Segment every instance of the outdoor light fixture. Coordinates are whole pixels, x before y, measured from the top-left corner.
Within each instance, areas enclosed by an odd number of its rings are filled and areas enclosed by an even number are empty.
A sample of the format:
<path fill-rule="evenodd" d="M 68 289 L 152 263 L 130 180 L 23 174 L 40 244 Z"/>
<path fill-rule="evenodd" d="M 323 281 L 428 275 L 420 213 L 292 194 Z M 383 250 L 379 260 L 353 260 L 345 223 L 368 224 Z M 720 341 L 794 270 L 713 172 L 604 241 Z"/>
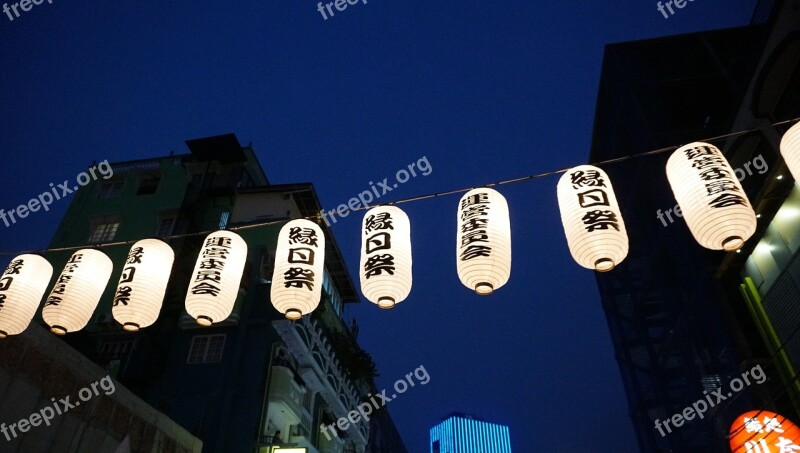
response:
<path fill-rule="evenodd" d="M 472 189 L 462 197 L 457 210 L 458 224 L 456 247 L 457 272 L 462 283 L 480 295 L 488 295 L 505 284 L 510 277 L 511 265 L 511 239 L 509 209 L 505 198 L 498 192 L 489 188 Z"/>
<path fill-rule="evenodd" d="M 9 335 L 16 335 L 21 333 L 26 329 L 34 315 L 45 292 L 53 273 L 52 265 L 44 258 L 38 255 L 30 254 L 23 254 L 13 258 L 0 278 L 0 339 L 4 339 Z"/>
<path fill-rule="evenodd" d="M 610 271 L 627 256 L 629 244 L 624 222 L 609 177 L 602 169 L 589 165 L 582 165 L 569 170 L 559 180 L 557 190 L 561 218 L 571 255 L 575 261 L 583 267 L 601 272 Z"/>
<path fill-rule="evenodd" d="M 800 183 L 800 122 L 798 122 L 785 133 L 780 143 L 780 151 L 783 158 L 792 175 L 796 182 Z"/>
<path fill-rule="evenodd" d="M 112 312 L 115 319 L 128 331 L 137 331 L 142 328 L 152 325 L 157 319 L 160 312 L 170 276 L 174 257 L 174 253 L 171 247 L 163 241 L 156 239 L 145 239 L 137 242 L 132 246 L 124 264 L 119 282 L 114 296 Z"/>
<path fill-rule="evenodd" d="M 94 249 L 83 249 L 74 253 L 67 262 L 45 302 L 42 314 L 44 321 L 50 326 L 51 332 L 60 335 L 80 330 L 87 325 L 99 301 L 112 273 L 113 267 L 111 259 L 102 252 Z"/>
<path fill-rule="evenodd" d="M 296 320 L 313 311 L 318 305 L 320 300 L 323 281 L 325 252 L 325 239 L 324 234 L 319 226 L 313 222 L 303 219 L 289 221 L 280 231 L 276 249 L 274 270 L 270 295 L 273 306 L 288 319 Z"/>
<path fill-rule="evenodd" d="M 236 233 L 225 230 L 220 230 L 208 235 L 205 239 L 192 274 L 188 289 L 185 303 L 187 313 L 195 319 L 198 325 L 207 326 L 223 321 L 229 317 L 231 313 L 238 294 L 248 250 L 246 242 Z"/>
<path fill-rule="evenodd" d="M 666 169 L 670 185 L 689 228 L 695 238 L 703 247 L 714 250 L 734 251 L 742 247 L 755 231 L 757 222 L 753 209 L 733 170 L 719 149 L 708 143 L 696 142 L 684 146 L 675 151 L 669 158 Z"/>
<path fill-rule="evenodd" d="M 412 284 L 412 259 L 410 235 L 410 222 L 405 212 L 395 206 L 379 206 L 368 211 L 362 222 L 362 241 L 360 265 L 360 280 L 362 292 L 367 299 L 384 309 L 390 309 L 408 297 Z"/>

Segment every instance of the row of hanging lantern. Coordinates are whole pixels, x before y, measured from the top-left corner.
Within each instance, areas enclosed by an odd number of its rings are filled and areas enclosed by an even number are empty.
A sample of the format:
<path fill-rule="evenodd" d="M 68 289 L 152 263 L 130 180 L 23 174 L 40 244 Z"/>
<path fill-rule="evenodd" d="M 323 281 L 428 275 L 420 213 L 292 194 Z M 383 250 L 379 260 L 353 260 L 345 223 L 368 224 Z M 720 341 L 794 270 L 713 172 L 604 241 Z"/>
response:
<path fill-rule="evenodd" d="M 677 149 L 668 159 L 666 170 L 670 186 L 690 230 L 697 242 L 708 249 L 732 251 L 741 248 L 756 230 L 756 215 L 729 162 L 717 147 L 698 141 Z M 610 179 L 602 169 L 587 164 L 567 170 L 558 182 L 557 193 L 562 222 L 571 255 L 580 266 L 600 272 L 610 271 L 624 260 L 628 252 L 628 235 Z M 511 266 L 511 242 L 509 208 L 504 196 L 489 187 L 469 190 L 459 201 L 457 213 L 456 258 L 459 281 L 479 295 L 489 295 L 509 281 Z M 362 222 L 362 242 L 359 270 L 362 294 L 381 308 L 390 309 L 408 297 L 412 284 L 412 260 L 409 218 L 396 206 L 379 206 L 367 211 Z M 325 259 L 325 236 L 318 224 L 300 218 L 286 223 L 279 232 L 270 296 L 273 306 L 288 319 L 295 320 L 313 311 L 320 301 Z M 247 255 L 247 243 L 235 232 L 223 230 L 208 234 L 199 253 L 186 295 L 186 310 L 202 327 L 223 321 L 231 314 L 237 297 Z M 127 331 L 135 331 L 153 324 L 160 312 L 175 257 L 171 247 L 159 239 L 145 239 L 135 243 L 128 254 L 113 299 L 112 315 Z M 82 329 L 89 321 L 111 276 L 113 264 L 105 254 L 95 249 L 81 249 L 70 257 L 45 301 L 41 316 L 54 333 L 62 335 Z M 51 265 L 41 256 L 26 253 L 13 259 L 0 279 L 0 339 L 23 332 L 32 319 L 54 271 Z M 800 122 L 785 133 L 779 148 L 796 181 L 800 181 Z"/>

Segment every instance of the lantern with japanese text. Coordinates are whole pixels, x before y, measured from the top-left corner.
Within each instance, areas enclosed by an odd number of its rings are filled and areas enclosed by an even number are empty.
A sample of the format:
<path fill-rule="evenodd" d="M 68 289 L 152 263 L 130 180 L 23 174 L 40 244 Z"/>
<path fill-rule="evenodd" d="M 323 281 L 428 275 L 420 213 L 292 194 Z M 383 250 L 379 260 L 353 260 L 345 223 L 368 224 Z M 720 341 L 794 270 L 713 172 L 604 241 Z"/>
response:
<path fill-rule="evenodd" d="M 274 270 L 270 295 L 273 306 L 288 319 L 296 320 L 313 311 L 317 306 L 320 300 L 323 281 L 325 250 L 325 239 L 324 234 L 320 227 L 313 222 L 303 219 L 289 221 L 280 231 L 276 249 Z"/>
<path fill-rule="evenodd" d="M 780 152 L 796 183 L 800 184 L 800 122 L 798 122 L 785 133 L 780 143 Z"/>
<path fill-rule="evenodd" d="M 746 195 L 732 168 L 718 148 L 707 143 L 695 142 L 677 149 L 669 158 L 666 169 L 669 182 L 683 216 L 694 237 L 703 247 L 714 250 L 732 251 L 741 248 L 745 242 L 755 231 L 757 224 L 756 216 Z"/>
<path fill-rule="evenodd" d="M 152 325 L 156 320 L 160 312 L 170 276 L 174 257 L 174 253 L 171 247 L 163 241 L 156 239 L 145 239 L 137 242 L 132 246 L 124 264 L 119 282 L 114 296 L 112 312 L 115 319 L 128 331 L 137 331 L 142 328 Z"/>
<path fill-rule="evenodd" d="M 561 217 L 570 252 L 574 260 L 583 267 L 601 272 L 610 271 L 626 257 L 628 252 L 628 238 L 623 219 L 608 175 L 600 168 L 588 165 L 584 165 L 570 169 L 560 178 L 557 188 L 557 194 Z"/>
<path fill-rule="evenodd" d="M 412 261 L 410 231 L 410 222 L 405 212 L 395 206 L 380 206 L 371 209 L 366 213 L 362 222 L 362 241 L 360 267 L 360 280 L 362 292 L 367 299 L 384 309 L 390 309 L 408 297 L 412 284 Z"/>
<path fill-rule="evenodd" d="M 102 252 L 94 249 L 81 249 L 73 254 L 67 262 L 45 302 L 42 314 L 44 321 L 49 325 L 52 332 L 59 335 L 80 330 L 87 325 L 107 285 L 113 269 L 113 264 L 110 258 Z"/>
<path fill-rule="evenodd" d="M 52 265 L 42 256 L 31 254 L 23 254 L 13 258 L 0 278 L 0 339 L 4 339 L 9 335 L 16 335 L 21 333 L 27 328 L 35 313 L 46 290 L 53 273 Z"/>
<path fill-rule="evenodd" d="M 785 417 L 770 411 L 759 410 L 745 413 L 736 418 L 730 427 L 730 446 L 732 453 L 768 453 L 772 452 L 779 453 L 800 451 L 800 428 Z"/>
<path fill-rule="evenodd" d="M 195 319 L 198 325 L 207 326 L 224 321 L 230 316 L 237 298 L 246 261 L 248 248 L 246 242 L 236 233 L 225 230 L 220 230 L 210 234 L 205 238 L 193 271 L 190 280 L 185 303 L 187 313 Z"/>
<path fill-rule="evenodd" d="M 498 192 L 489 188 L 479 188 L 468 191 L 460 200 L 457 213 L 458 217 L 458 224 L 456 248 L 457 272 L 462 283 L 480 295 L 488 295 L 505 284 L 510 277 L 511 265 L 511 239 L 509 209 L 505 198 Z"/>

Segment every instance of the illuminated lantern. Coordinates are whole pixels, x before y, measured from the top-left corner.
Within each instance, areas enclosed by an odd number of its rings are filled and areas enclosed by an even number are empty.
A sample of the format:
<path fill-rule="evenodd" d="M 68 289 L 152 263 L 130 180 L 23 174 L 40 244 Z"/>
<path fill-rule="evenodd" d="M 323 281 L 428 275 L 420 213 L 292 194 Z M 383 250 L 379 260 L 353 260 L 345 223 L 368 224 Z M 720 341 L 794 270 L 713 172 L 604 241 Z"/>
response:
<path fill-rule="evenodd" d="M 754 232 L 757 225 L 755 213 L 733 170 L 719 149 L 707 143 L 695 142 L 680 148 L 673 153 L 667 163 L 667 176 L 683 217 L 697 242 L 707 249 L 732 251 L 741 248 Z"/>
<path fill-rule="evenodd" d="M 480 188 L 469 191 L 461 198 L 458 208 L 458 224 L 456 248 L 457 272 L 462 283 L 480 295 L 488 295 L 505 284 L 510 277 L 511 265 L 511 240 L 509 211 L 506 199 L 498 192 L 489 188 Z"/>
<path fill-rule="evenodd" d="M 225 230 L 220 230 L 208 235 L 205 239 L 194 268 L 190 281 L 185 302 L 187 313 L 195 319 L 198 325 L 207 326 L 224 321 L 229 317 L 233 309 L 238 294 L 247 256 L 247 244 L 238 234 Z"/>
<path fill-rule="evenodd" d="M 115 319 L 128 331 L 137 331 L 142 328 L 152 325 L 158 317 L 164 298 L 174 259 L 174 253 L 169 245 L 159 239 L 145 239 L 137 242 L 133 245 L 126 259 L 114 297 L 112 313 Z"/>
<path fill-rule="evenodd" d="M 296 320 L 313 311 L 320 301 L 324 269 L 325 249 L 325 237 L 319 226 L 313 222 L 302 219 L 289 221 L 280 231 L 276 249 L 274 270 L 270 295 L 273 306 L 288 319 Z"/>
<path fill-rule="evenodd" d="M 34 315 L 46 290 L 53 273 L 53 268 L 47 260 L 39 255 L 23 254 L 13 258 L 0 279 L 0 339 L 4 339 L 9 335 L 16 335 L 21 333 L 26 329 Z"/>
<path fill-rule="evenodd" d="M 759 411 L 751 411 L 741 415 L 735 419 L 730 428 L 730 446 L 732 453 L 781 452 L 793 452 L 800 451 L 800 428 L 785 417 L 773 412 L 761 410 Z"/>
<path fill-rule="evenodd" d="M 360 279 L 362 292 L 366 298 L 381 308 L 388 309 L 407 298 L 412 286 L 412 260 L 410 234 L 410 223 L 407 215 L 399 208 L 392 206 L 379 206 L 368 211 L 362 222 L 362 242 L 360 268 Z"/>
<path fill-rule="evenodd" d="M 64 269 L 56 281 L 54 286 L 46 300 L 42 313 L 43 319 L 50 327 L 52 332 L 59 335 L 80 330 L 86 326 L 94 312 L 111 275 L 113 268 L 112 261 L 103 252 L 93 249 L 83 249 L 74 253 L 67 262 Z"/>
<path fill-rule="evenodd" d="M 610 271 L 626 257 L 628 252 L 628 238 L 623 219 L 609 177 L 602 169 L 587 164 L 570 169 L 560 178 L 557 188 L 558 199 L 562 222 L 571 254 L 575 261 L 584 267 L 602 272 Z"/>
<path fill-rule="evenodd" d="M 793 177 L 798 184 L 800 184 L 800 122 L 798 122 L 785 133 L 780 143 L 780 150 L 783 158 Z"/>

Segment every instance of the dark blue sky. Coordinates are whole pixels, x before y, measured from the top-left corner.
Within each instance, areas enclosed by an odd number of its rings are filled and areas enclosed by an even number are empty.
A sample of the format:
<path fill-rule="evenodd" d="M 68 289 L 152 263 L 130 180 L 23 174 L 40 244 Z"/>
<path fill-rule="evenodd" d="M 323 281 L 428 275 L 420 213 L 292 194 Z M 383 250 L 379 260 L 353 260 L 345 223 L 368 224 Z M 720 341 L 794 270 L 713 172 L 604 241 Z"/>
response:
<path fill-rule="evenodd" d="M 434 171 L 412 179 L 380 200 L 387 200 L 471 186 L 587 162 L 604 44 L 748 24 L 755 0 L 696 0 L 666 20 L 651 1 L 434 2 L 379 0 L 357 3 L 324 22 L 313 1 L 180 2 L 97 2 L 56 0 L 35 7 L 12 22 L 0 15 L 0 148 L 3 156 L 0 207 L 9 210 L 66 179 L 72 179 L 92 161 L 121 161 L 187 152 L 183 140 L 234 131 L 244 144 L 252 142 L 272 183 L 313 182 L 326 209 L 333 208 L 426 155 Z M 511 281 L 490 297 L 480 298 L 459 284 L 455 269 L 455 214 L 458 195 L 402 205 L 411 218 L 415 284 L 409 299 L 387 313 L 365 301 L 346 313 L 360 320 L 360 342 L 373 354 L 381 371 L 378 387 L 387 387 L 421 364 L 429 371 L 431 381 L 398 397 L 389 407 L 411 453 L 427 451 L 427 429 L 450 411 L 469 412 L 510 426 L 515 452 L 627 452 L 637 450 L 618 370 L 592 273 L 571 261 L 560 224 L 555 193 L 557 176 L 500 188 L 511 206 L 513 264 Z M 62 201 L 8 228 L 0 222 L 0 250 L 45 248 L 68 204 Z M 339 221 L 333 229 L 356 282 L 361 212 Z"/>

